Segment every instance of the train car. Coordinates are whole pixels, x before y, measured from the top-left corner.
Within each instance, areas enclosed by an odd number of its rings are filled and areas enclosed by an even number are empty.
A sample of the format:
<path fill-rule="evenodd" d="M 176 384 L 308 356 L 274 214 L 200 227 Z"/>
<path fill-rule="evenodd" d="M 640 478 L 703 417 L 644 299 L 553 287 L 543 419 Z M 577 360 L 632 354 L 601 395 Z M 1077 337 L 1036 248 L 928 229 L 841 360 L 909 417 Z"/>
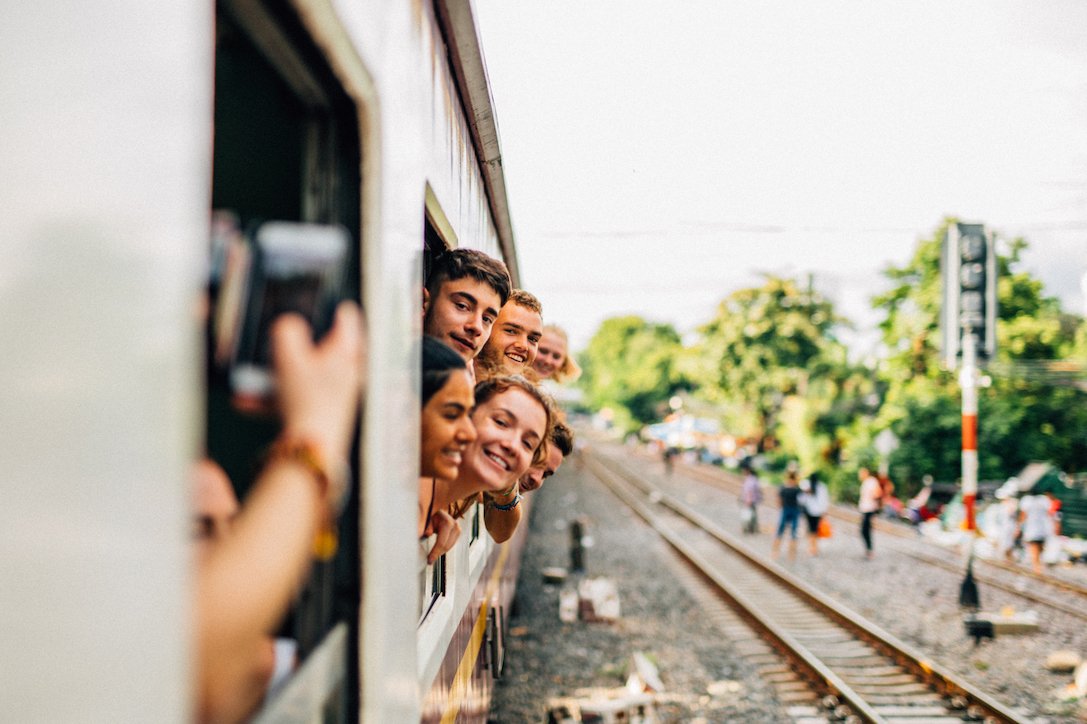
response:
<path fill-rule="evenodd" d="M 422 565 L 415 531 L 418 461 L 418 346 L 423 272 L 429 254 L 445 245 L 479 248 L 505 261 L 517 286 L 519 272 L 488 79 L 470 0 L 388 2 L 328 0 L 219 0 L 215 3 L 115 0 L 90 7 L 46 0 L 7 13 L 0 34 L 5 56 L 0 76 L 0 155 L 4 161 L 0 327 L 5 341 L 0 384 L 3 561 L 0 720 L 25 722 L 184 722 L 193 718 L 189 470 L 204 450 L 222 464 L 243 497 L 259 450 L 275 434 L 276 422 L 238 411 L 212 354 L 205 303 L 218 304 L 224 250 L 213 245 L 210 219 L 232 219 L 239 234 L 259 219 L 336 225 L 350 238 L 348 286 L 364 307 L 368 329 L 368 379 L 354 461 L 354 493 L 340 522 L 340 547 L 335 559 L 316 566 L 285 627 L 302 655 L 296 671 L 254 717 L 259 721 L 479 721 L 485 717 L 492 679 L 501 672 L 503 623 L 524 532 L 500 547 L 486 536 L 478 509 L 468 514 L 459 544 L 435 566 Z"/>

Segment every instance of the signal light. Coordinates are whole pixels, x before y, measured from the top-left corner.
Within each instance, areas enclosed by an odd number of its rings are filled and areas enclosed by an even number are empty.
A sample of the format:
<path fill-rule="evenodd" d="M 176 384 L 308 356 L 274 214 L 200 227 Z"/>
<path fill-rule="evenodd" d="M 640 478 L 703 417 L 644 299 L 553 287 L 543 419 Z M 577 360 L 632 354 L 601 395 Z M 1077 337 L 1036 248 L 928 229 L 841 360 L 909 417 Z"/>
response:
<path fill-rule="evenodd" d="M 995 356 L 995 325 L 997 304 L 996 291 L 996 256 L 993 236 L 980 224 L 955 223 L 948 227 L 942 255 L 943 307 L 941 318 L 943 353 L 946 364 L 953 369 L 962 355 L 963 345 L 967 335 L 973 335 L 978 360 L 982 361 Z"/>

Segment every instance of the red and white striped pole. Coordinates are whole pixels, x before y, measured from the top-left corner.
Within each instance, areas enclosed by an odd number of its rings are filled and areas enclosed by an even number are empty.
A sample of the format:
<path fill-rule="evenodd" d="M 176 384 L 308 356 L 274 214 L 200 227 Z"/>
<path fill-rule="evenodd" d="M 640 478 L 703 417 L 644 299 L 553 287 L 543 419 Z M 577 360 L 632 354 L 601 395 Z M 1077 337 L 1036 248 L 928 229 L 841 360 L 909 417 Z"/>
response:
<path fill-rule="evenodd" d="M 963 528 L 970 531 L 976 531 L 975 509 L 977 494 L 978 472 L 978 450 L 977 445 L 978 403 L 977 336 L 971 332 L 963 335 L 962 343 L 963 365 L 960 374 L 960 381 L 962 392 L 962 436 L 961 485 L 964 510 Z"/>

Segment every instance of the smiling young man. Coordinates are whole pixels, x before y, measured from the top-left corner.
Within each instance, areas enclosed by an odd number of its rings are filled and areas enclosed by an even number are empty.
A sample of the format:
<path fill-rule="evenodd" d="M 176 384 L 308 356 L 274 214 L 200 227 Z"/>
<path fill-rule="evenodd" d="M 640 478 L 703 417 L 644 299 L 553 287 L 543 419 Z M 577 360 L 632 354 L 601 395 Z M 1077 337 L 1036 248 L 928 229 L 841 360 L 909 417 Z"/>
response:
<path fill-rule="evenodd" d="M 546 460 L 532 467 L 519 479 L 518 488 L 521 492 L 531 492 L 540 488 L 545 480 L 556 472 L 562 463 L 573 451 L 573 430 L 561 420 L 556 419 L 553 424 L 548 439 L 548 450 Z"/>
<path fill-rule="evenodd" d="M 489 337 L 500 310 L 509 298 L 511 286 L 509 274 L 504 263 L 477 250 L 457 248 L 443 253 L 437 257 L 423 291 L 423 333 L 434 337 L 448 345 L 470 363 L 479 354 Z"/>
<path fill-rule="evenodd" d="M 535 296 L 521 289 L 514 289 L 499 313 L 490 336 L 480 353 L 477 374 L 481 380 L 498 375 L 523 375 L 531 369 L 537 354 L 539 343 L 543 333 L 542 306 Z"/>

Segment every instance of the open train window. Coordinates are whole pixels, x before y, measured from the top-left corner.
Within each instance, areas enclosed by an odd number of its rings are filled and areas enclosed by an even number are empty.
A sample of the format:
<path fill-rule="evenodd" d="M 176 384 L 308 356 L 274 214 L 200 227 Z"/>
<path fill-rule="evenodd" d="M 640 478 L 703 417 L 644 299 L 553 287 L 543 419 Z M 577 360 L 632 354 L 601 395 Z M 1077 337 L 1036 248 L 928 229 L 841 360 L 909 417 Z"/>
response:
<path fill-rule="evenodd" d="M 429 278 L 434 259 L 449 248 L 447 244 L 438 233 L 429 216 L 424 215 L 424 222 L 423 276 L 424 285 Z"/>
<path fill-rule="evenodd" d="M 220 217 L 233 218 L 245 245 L 248 231 L 261 221 L 311 222 L 342 226 L 350 239 L 346 263 L 345 296 L 360 300 L 360 140 L 357 110 L 290 4 L 281 0 L 220 0 L 216 7 L 214 125 L 212 207 Z M 357 630 L 360 584 L 357 484 L 340 519 L 339 544 L 334 559 L 316 564 L 279 636 L 295 640 L 300 659 L 326 658 L 340 675 L 315 684 L 325 691 L 296 691 L 304 683 L 289 682 L 280 698 L 320 699 L 328 721 L 348 721 L 358 712 L 357 689 L 344 683 L 358 679 Z M 260 468 L 261 457 L 280 431 L 277 420 L 241 411 L 232 401 L 227 372 L 208 355 L 206 453 L 225 469 L 242 501 Z M 213 262 L 210 290 L 213 306 L 220 292 Z"/>

